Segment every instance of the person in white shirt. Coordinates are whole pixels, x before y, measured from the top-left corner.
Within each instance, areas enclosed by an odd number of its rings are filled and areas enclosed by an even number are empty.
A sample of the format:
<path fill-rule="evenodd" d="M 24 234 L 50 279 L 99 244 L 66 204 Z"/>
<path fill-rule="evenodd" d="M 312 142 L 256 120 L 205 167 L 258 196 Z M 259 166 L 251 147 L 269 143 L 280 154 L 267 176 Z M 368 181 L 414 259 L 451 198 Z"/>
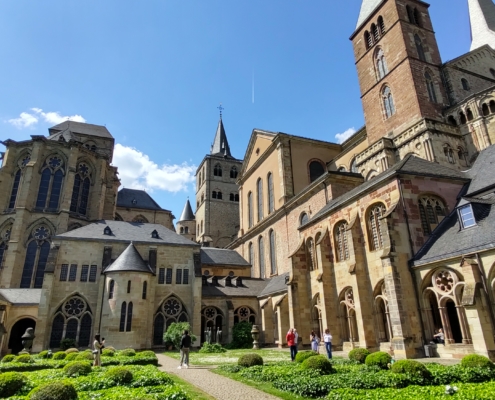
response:
<path fill-rule="evenodd" d="M 327 353 L 329 359 L 332 359 L 332 336 L 330 333 L 329 329 L 326 329 L 323 336 L 325 346 Z"/>

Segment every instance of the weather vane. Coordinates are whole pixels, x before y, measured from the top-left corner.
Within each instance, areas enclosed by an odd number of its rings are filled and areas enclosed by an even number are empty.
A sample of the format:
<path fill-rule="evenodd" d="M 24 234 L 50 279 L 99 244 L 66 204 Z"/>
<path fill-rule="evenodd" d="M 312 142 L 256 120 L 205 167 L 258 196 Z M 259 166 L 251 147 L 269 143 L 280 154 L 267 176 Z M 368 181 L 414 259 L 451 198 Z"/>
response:
<path fill-rule="evenodd" d="M 219 108 L 220 114 L 220 118 L 222 118 L 222 112 L 224 109 L 222 106 L 221 102 L 218 108 L 217 106 L 218 110 Z"/>

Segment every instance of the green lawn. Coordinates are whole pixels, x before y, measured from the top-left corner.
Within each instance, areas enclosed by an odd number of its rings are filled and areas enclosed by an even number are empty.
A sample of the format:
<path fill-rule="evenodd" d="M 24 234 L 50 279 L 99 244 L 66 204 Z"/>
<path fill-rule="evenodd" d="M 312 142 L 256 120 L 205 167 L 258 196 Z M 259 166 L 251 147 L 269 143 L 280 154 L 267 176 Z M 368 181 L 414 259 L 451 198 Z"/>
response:
<path fill-rule="evenodd" d="M 260 355 L 265 362 L 271 362 L 290 361 L 290 354 L 288 350 L 264 349 L 259 350 L 245 349 L 240 350 L 228 350 L 224 353 L 203 354 L 196 351 L 190 352 L 190 364 L 195 365 L 214 365 L 237 364 L 239 357 L 247 353 L 256 353 Z M 178 360 L 180 356 L 179 352 L 166 352 L 165 354 L 170 357 L 174 358 Z"/>

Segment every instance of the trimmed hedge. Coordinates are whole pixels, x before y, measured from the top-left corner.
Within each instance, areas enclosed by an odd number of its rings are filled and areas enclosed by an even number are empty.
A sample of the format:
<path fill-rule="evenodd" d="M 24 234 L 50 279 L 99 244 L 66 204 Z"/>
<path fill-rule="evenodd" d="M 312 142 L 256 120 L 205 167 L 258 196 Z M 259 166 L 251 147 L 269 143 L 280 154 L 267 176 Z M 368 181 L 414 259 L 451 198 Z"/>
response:
<path fill-rule="evenodd" d="M 28 398 L 30 400 L 77 400 L 78 398 L 77 391 L 71 383 L 66 381 L 60 382 L 53 382 L 42 385 L 34 389 L 29 393 Z"/>
<path fill-rule="evenodd" d="M 23 354 L 18 356 L 17 356 L 14 361 L 14 362 L 21 363 L 33 363 L 35 362 L 31 355 L 27 354 Z"/>
<path fill-rule="evenodd" d="M 64 366 L 63 370 L 65 374 L 69 377 L 83 376 L 87 375 L 92 372 L 91 371 L 91 364 L 87 362 L 77 361 L 73 361 Z"/>
<path fill-rule="evenodd" d="M 77 355 L 76 360 L 80 361 L 84 360 L 89 361 L 93 361 L 94 359 L 94 357 L 92 353 L 90 352 L 83 352 L 78 354 Z"/>
<path fill-rule="evenodd" d="M 54 361 L 55 360 L 61 360 L 65 359 L 66 355 L 65 351 L 60 351 L 55 353 L 54 353 L 52 357 Z"/>
<path fill-rule="evenodd" d="M 302 351 L 297 353 L 295 358 L 295 362 L 300 363 L 304 362 L 307 359 L 314 356 L 318 355 L 318 353 L 314 351 Z"/>
<path fill-rule="evenodd" d="M 333 372 L 332 364 L 325 356 L 321 355 L 316 355 L 318 356 L 313 356 L 308 358 L 302 362 L 301 367 L 303 369 L 315 370 L 319 371 L 321 375 L 327 375 Z"/>
<path fill-rule="evenodd" d="M 73 353 L 77 353 L 80 351 L 76 348 L 70 348 L 64 351 L 66 352 L 64 353 L 69 354 Z"/>
<path fill-rule="evenodd" d="M 65 360 L 68 361 L 73 361 L 80 355 L 77 353 L 69 353 L 68 355 L 67 353 Z"/>
<path fill-rule="evenodd" d="M 114 382 L 119 385 L 131 383 L 133 379 L 133 375 L 131 371 L 127 368 L 123 367 L 115 367 L 108 369 L 105 373 L 105 378 L 112 380 Z"/>
<path fill-rule="evenodd" d="M 472 368 L 476 367 L 487 368 L 494 368 L 494 364 L 491 360 L 484 356 L 475 354 L 471 354 L 466 356 L 462 358 L 460 365 L 463 367 L 467 367 Z"/>
<path fill-rule="evenodd" d="M 117 354 L 120 356 L 130 357 L 134 357 L 136 355 L 136 351 L 134 349 L 130 348 L 122 350 Z"/>
<path fill-rule="evenodd" d="M 384 352 L 376 352 L 369 354 L 366 358 L 365 363 L 368 367 L 372 367 L 375 366 L 381 369 L 388 369 L 388 365 L 391 361 L 392 357 L 388 353 Z"/>
<path fill-rule="evenodd" d="M 43 351 L 42 351 L 38 354 L 38 358 L 45 359 L 47 359 L 52 358 L 53 354 L 50 352 L 46 350 Z"/>
<path fill-rule="evenodd" d="M 7 398 L 15 395 L 24 385 L 27 381 L 27 378 L 23 374 L 16 372 L 7 372 L 0 375 L 0 398 Z"/>
<path fill-rule="evenodd" d="M 245 367 L 250 367 L 258 365 L 262 366 L 263 364 L 263 359 L 260 355 L 253 353 L 249 353 L 241 356 L 238 360 L 238 365 Z"/>
<path fill-rule="evenodd" d="M 432 374 L 423 363 L 413 360 L 400 360 L 392 364 L 391 371 L 395 373 L 408 374 L 413 375 L 420 376 L 425 379 L 431 379 Z"/>
<path fill-rule="evenodd" d="M 210 344 L 206 342 L 205 342 L 199 351 L 199 353 L 223 353 L 227 351 L 223 346 L 217 343 Z"/>
<path fill-rule="evenodd" d="M 115 353 L 115 351 L 111 349 L 105 348 L 104 348 L 102 352 L 102 355 L 108 357 L 114 357 Z"/>
<path fill-rule="evenodd" d="M 364 364 L 367 357 L 367 356 L 371 354 L 367 349 L 363 348 L 355 348 L 349 352 L 348 356 L 350 360 L 356 361 L 362 364 Z"/>
<path fill-rule="evenodd" d="M 2 359 L 2 363 L 7 363 L 11 362 L 15 360 L 16 356 L 12 354 L 9 354 L 5 355 Z"/>

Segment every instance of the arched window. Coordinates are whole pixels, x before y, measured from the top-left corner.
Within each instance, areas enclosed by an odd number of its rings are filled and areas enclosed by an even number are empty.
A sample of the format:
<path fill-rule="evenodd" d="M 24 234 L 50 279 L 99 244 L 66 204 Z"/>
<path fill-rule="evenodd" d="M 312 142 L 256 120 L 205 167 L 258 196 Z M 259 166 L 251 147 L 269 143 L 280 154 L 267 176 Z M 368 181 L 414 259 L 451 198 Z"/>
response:
<path fill-rule="evenodd" d="M 128 280 L 127 287 L 127 293 L 129 294 L 131 291 L 131 280 Z"/>
<path fill-rule="evenodd" d="M 15 204 L 20 183 L 21 175 L 21 169 L 18 169 L 14 177 L 11 194 L 9 204 L 9 209 L 13 209 L 15 208 Z"/>
<path fill-rule="evenodd" d="M 234 311 L 234 325 L 235 325 L 241 322 L 248 322 L 252 324 L 256 324 L 256 315 L 255 313 L 250 307 L 246 306 L 241 306 Z"/>
<path fill-rule="evenodd" d="M 347 172 L 345 166 L 342 166 L 338 168 L 337 172 Z"/>
<path fill-rule="evenodd" d="M 70 210 L 71 211 L 82 215 L 86 215 L 88 203 L 90 186 L 90 172 L 89 167 L 84 163 L 80 163 L 74 179 L 74 182 Z"/>
<path fill-rule="evenodd" d="M 248 226 L 250 229 L 253 225 L 253 199 L 252 192 L 249 192 L 248 195 Z"/>
<path fill-rule="evenodd" d="M 275 275 L 277 270 L 276 265 L 276 251 L 275 234 L 273 230 L 270 230 L 269 234 L 270 246 L 270 259 L 271 275 Z"/>
<path fill-rule="evenodd" d="M 366 31 L 364 35 L 364 40 L 366 45 L 366 49 L 370 49 L 373 45 L 373 39 L 371 34 L 367 31 Z"/>
<path fill-rule="evenodd" d="M 258 222 L 262 220 L 263 218 L 263 183 L 261 178 L 258 178 L 257 183 L 257 205 L 258 215 L 257 213 Z"/>
<path fill-rule="evenodd" d="M 188 322 L 189 319 L 186 308 L 180 300 L 176 296 L 171 296 L 164 301 L 160 306 L 154 318 L 153 339 L 153 345 L 159 345 L 163 344 L 163 333 L 173 322 Z"/>
<path fill-rule="evenodd" d="M 432 78 L 429 72 L 427 70 L 424 75 L 426 83 L 429 99 L 432 103 L 437 103 L 437 99 L 436 95 L 435 88 Z"/>
<path fill-rule="evenodd" d="M 202 182 L 202 174 L 200 170 L 199 175 L 198 184 L 200 185 Z"/>
<path fill-rule="evenodd" d="M 132 323 L 133 307 L 133 303 L 131 302 L 129 302 L 127 309 L 127 315 L 126 328 L 126 332 L 130 332 L 132 329 Z"/>
<path fill-rule="evenodd" d="M 254 255 L 254 248 L 252 242 L 250 242 L 248 247 L 249 257 L 249 262 L 251 265 L 251 276 L 254 276 L 254 264 L 255 260 Z"/>
<path fill-rule="evenodd" d="M 45 164 L 42 170 L 36 205 L 37 209 L 57 210 L 58 208 L 62 185 L 64 176 L 63 163 L 62 159 L 57 156 L 53 156 L 45 161 Z"/>
<path fill-rule="evenodd" d="M 385 207 L 380 204 L 379 205 L 373 206 L 370 211 L 368 220 L 369 224 L 369 230 L 370 250 L 373 251 L 380 249 L 383 245 L 383 239 L 380 221 L 380 218 L 384 215 L 385 211 Z"/>
<path fill-rule="evenodd" d="M 144 224 L 142 223 L 149 223 L 148 219 L 141 215 L 139 215 L 135 217 L 132 221 L 132 222 Z"/>
<path fill-rule="evenodd" d="M 489 109 L 488 105 L 485 103 L 483 103 L 482 106 L 482 115 L 484 116 L 488 116 L 490 112 Z"/>
<path fill-rule="evenodd" d="M 310 182 L 313 182 L 325 173 L 325 169 L 323 164 L 322 162 L 318 160 L 319 161 L 314 160 L 316 161 L 311 161 L 309 165 L 309 172 Z"/>
<path fill-rule="evenodd" d="M 463 78 L 462 77 L 461 82 L 463 89 L 467 91 L 470 90 L 469 81 L 468 83 L 467 79 Z"/>
<path fill-rule="evenodd" d="M 418 55 L 418 58 L 422 61 L 426 61 L 426 59 L 423 44 L 421 39 L 419 35 L 415 33 L 414 38 L 416 47 Z"/>
<path fill-rule="evenodd" d="M 448 118 L 447 122 L 451 125 L 453 126 L 457 126 L 457 122 L 454 116 L 450 115 Z"/>
<path fill-rule="evenodd" d="M 306 242 L 306 253 L 307 265 L 308 271 L 312 271 L 317 269 L 314 254 L 315 256 L 314 245 L 314 241 L 312 238 L 308 238 Z"/>
<path fill-rule="evenodd" d="M 472 121 L 474 118 L 473 114 L 471 110 L 472 109 L 467 108 L 469 109 L 466 109 L 467 119 L 468 121 Z"/>
<path fill-rule="evenodd" d="M 125 323 L 127 311 L 127 303 L 124 301 L 121 306 L 121 314 L 120 318 L 119 331 L 124 333 L 126 324 Z"/>
<path fill-rule="evenodd" d="M 455 164 L 455 162 L 454 153 L 452 149 L 449 145 L 445 145 L 444 148 L 444 153 L 449 163 L 454 164 Z"/>
<path fill-rule="evenodd" d="M 336 244 L 335 244 L 337 251 L 337 258 L 339 262 L 349 259 L 349 252 L 347 238 L 347 231 L 348 223 L 343 221 L 336 225 L 335 230 L 335 240 Z"/>
<path fill-rule="evenodd" d="M 202 234 L 203 230 L 203 221 L 201 221 L 200 226 L 200 231 Z"/>
<path fill-rule="evenodd" d="M 462 147 L 458 147 L 457 154 L 460 162 L 462 166 L 468 166 L 467 151 L 466 153 Z"/>
<path fill-rule="evenodd" d="M 263 237 L 259 237 L 259 242 L 258 240 L 259 248 L 259 260 L 260 274 L 260 278 L 265 278 L 265 263 L 264 246 Z"/>
<path fill-rule="evenodd" d="M 49 243 L 50 232 L 48 228 L 44 226 L 39 226 L 33 230 L 29 238 L 21 281 L 20 288 L 42 288 L 44 273 L 50 249 L 50 241 Z"/>
<path fill-rule="evenodd" d="M 412 8 L 408 5 L 406 5 L 406 9 L 408 17 L 409 22 L 415 24 L 414 15 Z"/>
<path fill-rule="evenodd" d="M 383 90 L 382 91 L 382 99 L 384 107 L 385 113 L 385 115 L 387 119 L 391 117 L 391 116 L 395 114 L 395 107 L 391 90 L 388 86 L 385 86 Z"/>
<path fill-rule="evenodd" d="M 109 284 L 108 299 L 113 299 L 114 294 L 115 282 L 114 280 L 110 280 Z"/>
<path fill-rule="evenodd" d="M 460 119 L 460 123 L 462 124 L 466 124 L 467 120 L 466 116 L 465 116 L 464 112 L 461 111 L 459 114 Z"/>
<path fill-rule="evenodd" d="M 304 225 L 309 222 L 309 218 L 307 214 L 304 212 L 303 212 L 300 217 L 300 226 Z"/>
<path fill-rule="evenodd" d="M 269 173 L 267 177 L 268 191 L 268 212 L 269 214 L 273 212 L 274 210 L 274 190 L 273 177 L 272 173 Z"/>
<path fill-rule="evenodd" d="M 419 209 L 421 221 L 422 228 L 425 235 L 429 235 L 443 219 L 446 215 L 446 208 L 443 202 L 439 199 L 435 197 L 431 196 L 424 196 L 419 198 Z"/>
<path fill-rule="evenodd" d="M 213 191 L 212 194 L 212 198 L 215 199 L 222 200 L 223 196 L 221 191 Z"/>
<path fill-rule="evenodd" d="M 375 42 L 378 42 L 380 38 L 380 34 L 378 28 L 375 24 L 372 24 L 371 27 L 372 34 Z"/>
<path fill-rule="evenodd" d="M 187 226 L 186 226 L 184 230 L 184 233 L 187 234 L 189 233 L 189 230 Z"/>
<path fill-rule="evenodd" d="M 214 167 L 214 176 L 216 176 L 221 177 L 222 175 L 222 168 L 220 164 L 216 164 Z"/>
<path fill-rule="evenodd" d="M 237 178 L 238 174 L 237 168 L 234 166 L 233 166 L 230 171 L 230 178 L 235 179 Z"/>
<path fill-rule="evenodd" d="M 489 103 L 490 112 L 493 113 L 495 113 L 495 100 L 491 100 Z"/>
<path fill-rule="evenodd" d="M 204 201 L 204 193 L 202 193 L 201 196 L 201 203 L 205 202 Z"/>
<path fill-rule="evenodd" d="M 180 234 L 183 234 L 184 232 L 184 228 L 182 227 L 180 227 Z"/>
<path fill-rule="evenodd" d="M 413 14 L 414 20 L 414 22 L 416 25 L 421 27 L 422 26 L 421 17 L 419 12 L 417 8 L 414 8 Z"/>
<path fill-rule="evenodd" d="M 386 30 L 383 17 L 381 16 L 379 16 L 378 21 L 377 20 L 378 25 L 381 35 L 383 35 L 386 31 Z"/>
<path fill-rule="evenodd" d="M 388 69 L 384 55 L 383 49 L 382 48 L 378 48 L 376 54 L 376 66 L 377 70 L 378 80 L 380 80 L 388 73 Z"/>

